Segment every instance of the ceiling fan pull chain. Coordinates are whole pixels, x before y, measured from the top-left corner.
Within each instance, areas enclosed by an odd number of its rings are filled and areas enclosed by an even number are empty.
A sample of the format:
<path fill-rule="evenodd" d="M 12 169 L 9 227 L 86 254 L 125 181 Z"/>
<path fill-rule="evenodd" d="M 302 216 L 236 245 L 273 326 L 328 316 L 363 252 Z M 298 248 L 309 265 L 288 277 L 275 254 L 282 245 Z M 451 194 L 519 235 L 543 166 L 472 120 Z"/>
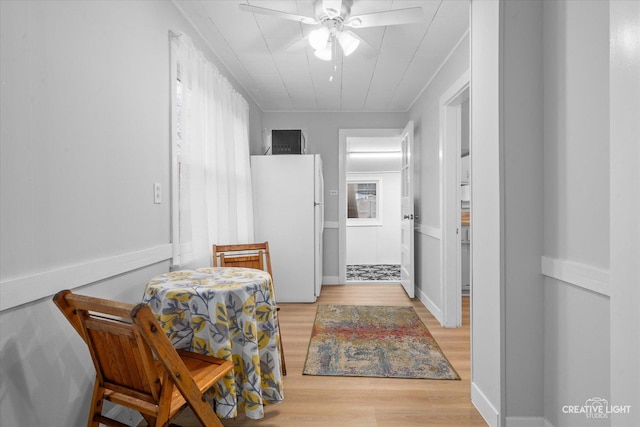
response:
<path fill-rule="evenodd" d="M 329 79 L 330 82 L 332 82 L 334 78 L 334 74 L 336 73 L 337 69 L 337 48 L 336 37 L 332 36 L 331 40 L 332 58 L 332 70 Z"/>

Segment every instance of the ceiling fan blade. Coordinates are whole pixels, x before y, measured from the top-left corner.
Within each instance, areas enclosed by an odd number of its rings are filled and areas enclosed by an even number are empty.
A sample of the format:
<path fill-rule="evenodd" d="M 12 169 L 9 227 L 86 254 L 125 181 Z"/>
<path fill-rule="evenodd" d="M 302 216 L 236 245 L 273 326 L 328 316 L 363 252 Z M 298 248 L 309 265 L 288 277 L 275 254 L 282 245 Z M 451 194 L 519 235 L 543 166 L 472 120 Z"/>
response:
<path fill-rule="evenodd" d="M 240 4 L 238 8 L 242 11 L 260 14 L 267 15 L 279 18 L 291 20 L 307 24 L 313 25 L 318 23 L 317 19 L 306 16 L 292 14 L 272 9 L 264 8 L 247 4 Z"/>
<path fill-rule="evenodd" d="M 330 20 L 340 15 L 342 6 L 342 0 L 322 0 L 322 6 L 325 13 Z"/>
<path fill-rule="evenodd" d="M 385 26 L 407 24 L 422 22 L 424 19 L 422 7 L 412 7 L 414 8 L 401 9 L 386 11 L 354 16 L 350 17 L 343 25 L 355 28 L 362 28 L 380 26 Z"/>
<path fill-rule="evenodd" d="M 286 52 L 293 53 L 309 47 L 309 45 L 308 36 L 305 36 L 295 42 L 288 45 L 285 49 Z"/>
<path fill-rule="evenodd" d="M 378 53 L 378 49 L 365 40 L 361 37 L 351 31 L 342 31 L 348 33 L 360 41 L 360 44 L 357 49 L 356 52 L 363 55 L 367 57 L 375 57 Z"/>

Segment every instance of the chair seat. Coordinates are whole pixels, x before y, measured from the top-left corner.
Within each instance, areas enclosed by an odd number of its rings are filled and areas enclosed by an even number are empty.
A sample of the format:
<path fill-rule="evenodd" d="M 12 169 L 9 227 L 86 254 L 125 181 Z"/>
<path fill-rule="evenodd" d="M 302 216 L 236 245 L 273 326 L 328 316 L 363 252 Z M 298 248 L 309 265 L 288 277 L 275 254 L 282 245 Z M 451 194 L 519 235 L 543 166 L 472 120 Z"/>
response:
<path fill-rule="evenodd" d="M 226 373 L 221 374 L 218 366 L 214 364 L 215 358 L 208 356 L 181 350 L 177 350 L 178 353 L 195 382 L 201 393 L 205 393 L 211 389 Z M 170 415 L 169 418 L 172 418 L 185 407 L 187 403 L 180 391 L 175 388 L 172 394 Z M 232 361 L 227 362 L 233 367 Z"/>

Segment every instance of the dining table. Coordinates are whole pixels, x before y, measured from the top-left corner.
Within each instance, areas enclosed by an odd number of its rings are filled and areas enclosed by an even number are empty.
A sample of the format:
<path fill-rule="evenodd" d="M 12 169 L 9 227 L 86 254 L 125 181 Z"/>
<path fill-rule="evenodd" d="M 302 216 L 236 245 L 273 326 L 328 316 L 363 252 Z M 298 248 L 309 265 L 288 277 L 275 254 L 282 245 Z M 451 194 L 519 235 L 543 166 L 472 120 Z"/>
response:
<path fill-rule="evenodd" d="M 210 267 L 191 270 L 172 271 L 152 278 L 146 285 L 142 302 L 147 303 L 175 348 L 209 355 L 234 362 L 234 369 L 212 389 L 211 394 L 215 411 L 220 418 L 235 418 L 240 412 L 253 420 L 264 417 L 264 404 L 275 404 L 283 401 L 283 378 L 280 348 L 280 333 L 277 319 L 278 315 L 272 279 L 268 272 L 249 268 L 225 267 Z"/>

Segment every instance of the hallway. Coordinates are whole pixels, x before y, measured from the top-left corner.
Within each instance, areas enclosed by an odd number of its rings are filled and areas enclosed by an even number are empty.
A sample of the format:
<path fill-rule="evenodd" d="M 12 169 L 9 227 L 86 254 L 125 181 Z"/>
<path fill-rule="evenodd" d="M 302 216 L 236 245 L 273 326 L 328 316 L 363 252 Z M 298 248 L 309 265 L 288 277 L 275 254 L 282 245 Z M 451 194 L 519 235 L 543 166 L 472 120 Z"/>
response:
<path fill-rule="evenodd" d="M 261 420 L 252 420 L 241 416 L 234 420 L 222 420 L 225 426 L 297 427 L 314 426 L 360 426 L 364 427 L 387 426 L 485 426 L 486 424 L 479 413 L 471 403 L 470 391 L 469 322 L 469 297 L 463 298 L 463 326 L 459 328 L 442 328 L 436 320 L 417 299 L 409 300 L 400 285 L 333 285 L 324 286 L 318 302 L 313 304 L 281 304 L 280 319 L 288 373 L 285 379 L 285 401 L 279 405 L 265 407 L 265 417 Z M 302 371 L 305 361 L 310 333 L 318 304 L 397 305 L 412 305 L 462 379 L 461 381 L 343 377 L 302 376 Z M 175 422 L 184 427 L 194 427 L 200 425 L 188 408 Z"/>

